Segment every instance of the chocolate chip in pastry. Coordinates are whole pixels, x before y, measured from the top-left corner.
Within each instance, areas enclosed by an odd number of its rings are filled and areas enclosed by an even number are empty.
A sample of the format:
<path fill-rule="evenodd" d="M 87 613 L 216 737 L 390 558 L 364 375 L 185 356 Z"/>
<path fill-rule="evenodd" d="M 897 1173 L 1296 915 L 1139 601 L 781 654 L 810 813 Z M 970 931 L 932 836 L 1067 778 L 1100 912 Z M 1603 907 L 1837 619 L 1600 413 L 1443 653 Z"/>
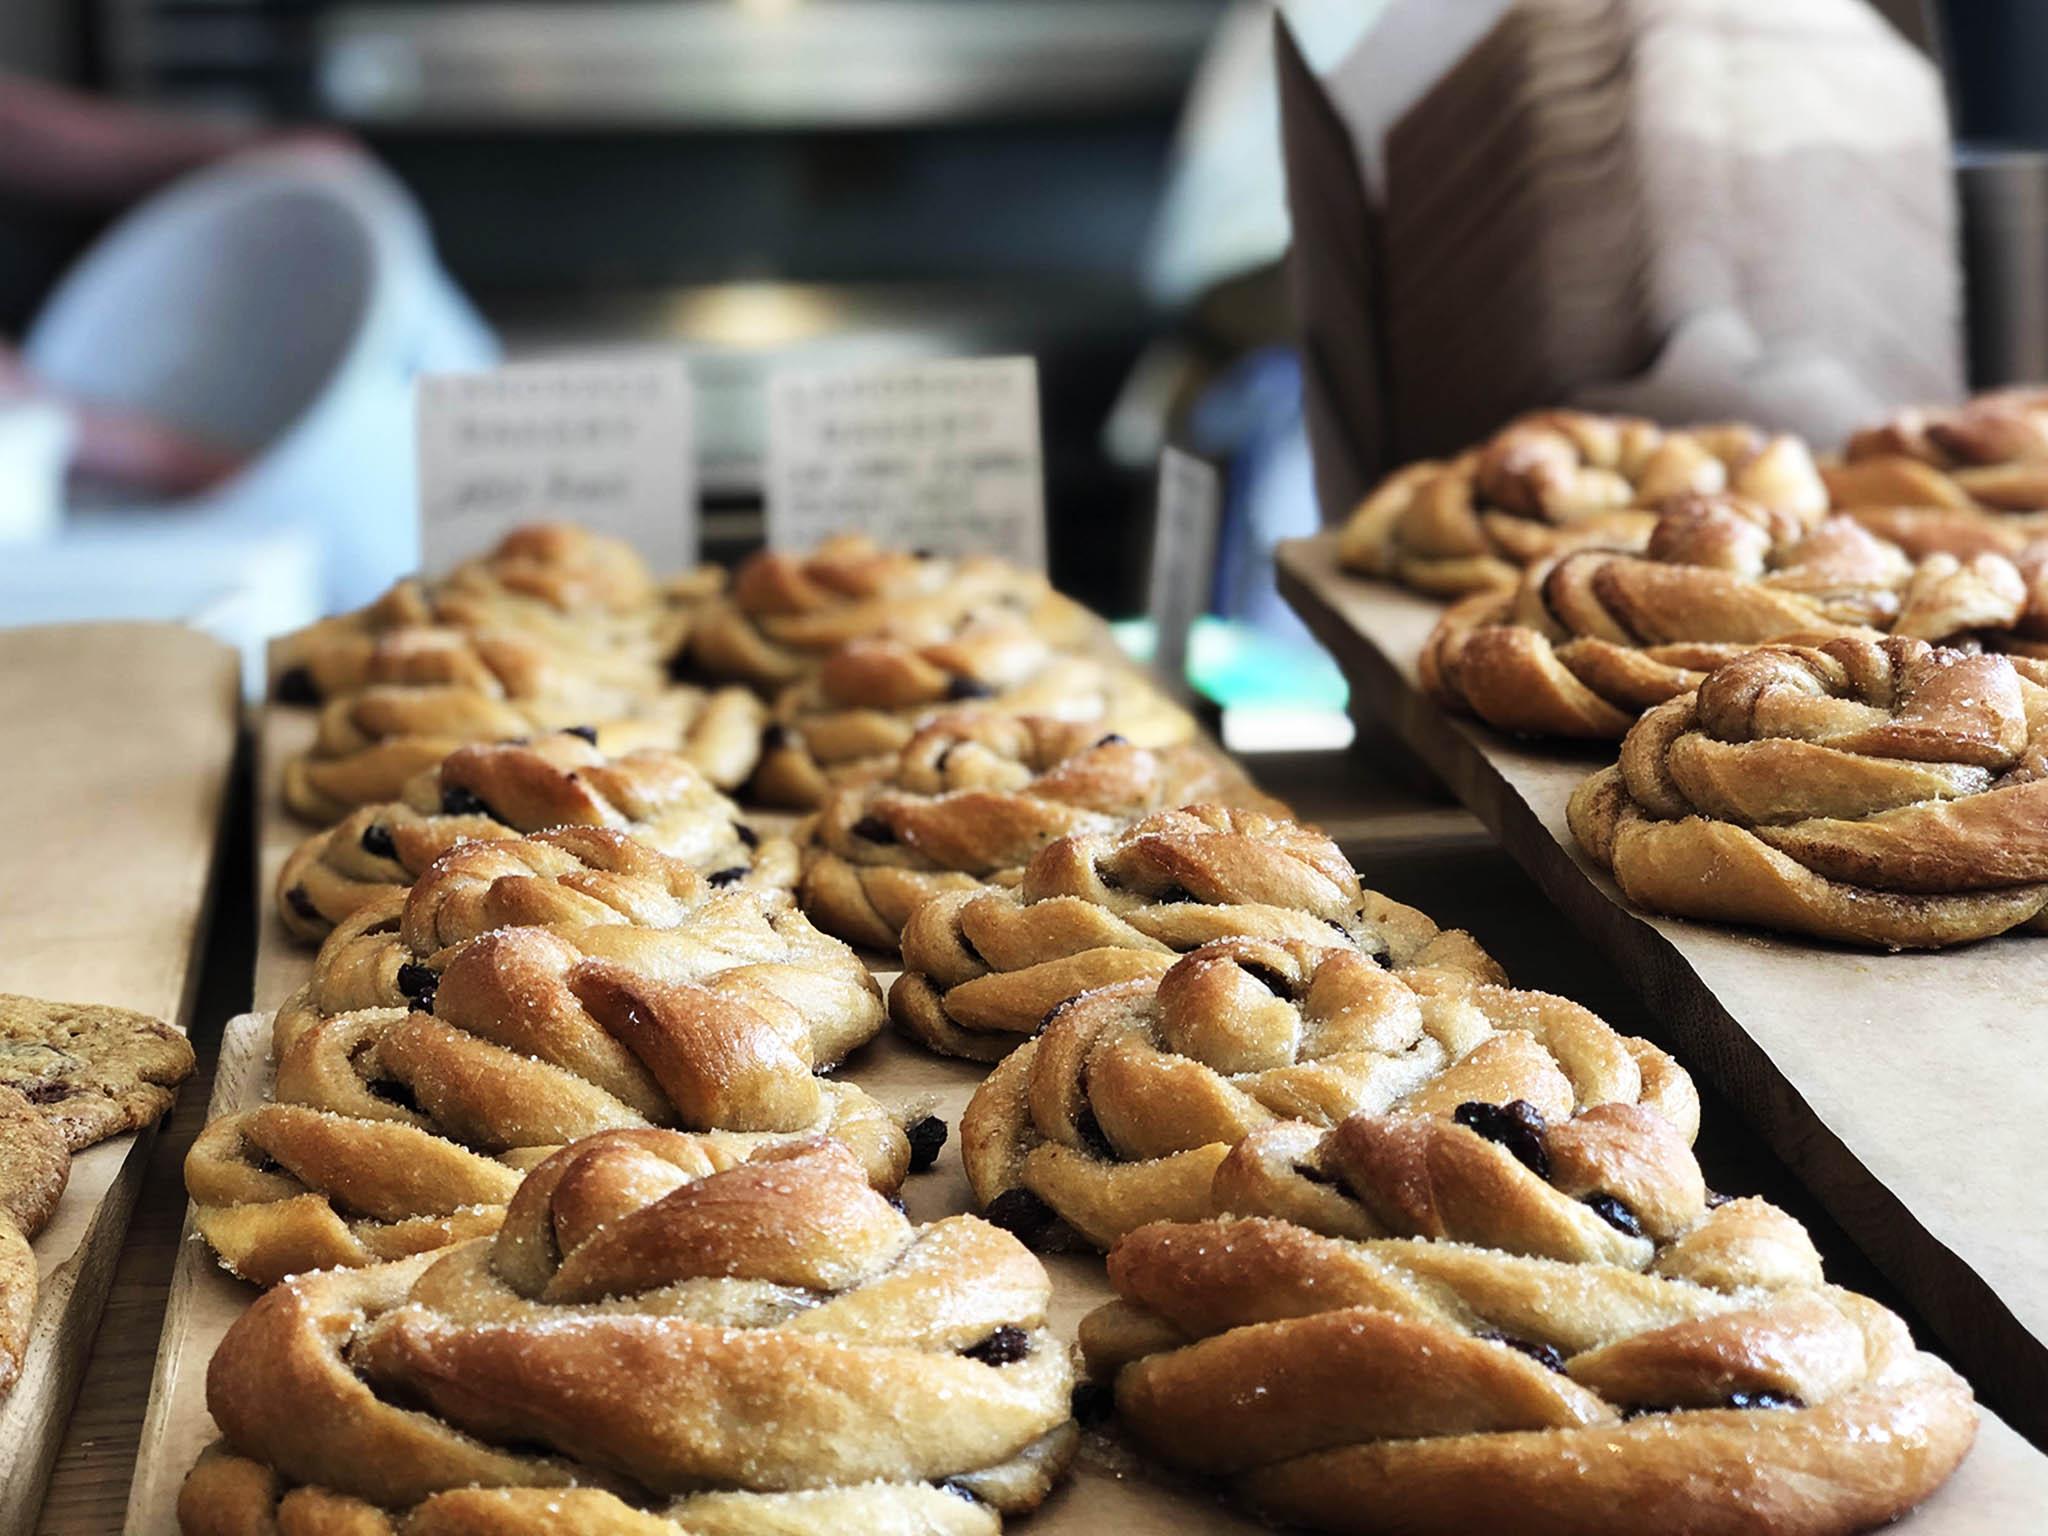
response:
<path fill-rule="evenodd" d="M 57 1130 L 72 1151 L 153 1123 L 171 1107 L 175 1089 L 195 1068 L 194 1050 L 182 1034 L 161 1021 L 134 1011 L 96 1005 L 58 1003 L 20 995 L 0 995 L 0 1085 L 19 1095 Z"/>

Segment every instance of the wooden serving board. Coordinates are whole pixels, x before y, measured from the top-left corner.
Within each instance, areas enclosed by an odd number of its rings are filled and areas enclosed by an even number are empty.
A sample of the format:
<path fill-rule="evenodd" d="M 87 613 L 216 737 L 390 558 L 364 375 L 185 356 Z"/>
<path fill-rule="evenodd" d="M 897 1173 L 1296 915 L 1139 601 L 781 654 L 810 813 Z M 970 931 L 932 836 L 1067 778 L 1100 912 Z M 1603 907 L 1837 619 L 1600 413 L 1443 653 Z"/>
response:
<path fill-rule="evenodd" d="M 1552 900 L 1629 974 L 1666 1026 L 1682 1062 L 1726 1095 L 1920 1313 L 1979 1391 L 2037 1443 L 2048 1443 L 2048 1193 L 2041 1174 L 2048 1147 L 2048 937 L 2013 936 L 1933 954 L 1885 954 L 1639 913 L 1579 850 L 1564 821 L 1568 797 L 1587 774 L 1613 760 L 1613 749 L 1522 744 L 1444 711 L 1420 690 L 1415 661 L 1442 608 L 1423 597 L 1340 572 L 1331 535 L 1280 545 L 1279 587 L 1344 668 L 1358 700 L 1390 724 L 1486 824 Z"/>
<path fill-rule="evenodd" d="M 197 632 L 161 624 L 95 624 L 0 631 L 0 713 L 7 747 L 0 755 L 0 841 L 13 877 L 0 884 L 0 991 L 131 1008 L 188 1028 L 214 882 L 217 841 L 236 750 L 238 666 L 234 652 Z M 0 1401 L 0 1531 L 31 1529 L 88 1355 L 155 1136 L 153 1129 L 108 1140 L 77 1155 L 58 1211 L 34 1243 L 40 1286 L 24 1370 L 12 1393 Z"/>

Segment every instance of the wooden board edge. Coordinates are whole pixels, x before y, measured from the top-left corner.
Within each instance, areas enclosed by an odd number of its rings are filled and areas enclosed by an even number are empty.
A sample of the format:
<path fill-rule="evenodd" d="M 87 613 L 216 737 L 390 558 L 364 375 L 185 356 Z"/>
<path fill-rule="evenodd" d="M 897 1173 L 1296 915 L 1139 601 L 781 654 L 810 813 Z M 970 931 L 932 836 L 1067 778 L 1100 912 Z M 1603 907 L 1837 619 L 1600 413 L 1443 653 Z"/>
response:
<path fill-rule="evenodd" d="M 1372 707 L 1480 819 L 1544 893 L 1627 974 L 1668 1029 L 1681 1060 L 1727 1098 L 1869 1259 L 1911 1302 L 1980 1393 L 2034 1443 L 2048 1448 L 2048 1343 L 2027 1330 L 1989 1283 L 1921 1223 L 1812 1110 L 1797 1087 L 1719 1001 L 1665 932 L 1627 904 L 1613 884 L 1555 838 L 1530 804 L 1488 761 L 1475 735 L 1409 684 L 1396 662 L 1350 625 L 1318 588 L 1327 573 L 1302 567 L 1329 545 L 1328 538 L 1281 544 L 1276 559 L 1278 589 Z"/>

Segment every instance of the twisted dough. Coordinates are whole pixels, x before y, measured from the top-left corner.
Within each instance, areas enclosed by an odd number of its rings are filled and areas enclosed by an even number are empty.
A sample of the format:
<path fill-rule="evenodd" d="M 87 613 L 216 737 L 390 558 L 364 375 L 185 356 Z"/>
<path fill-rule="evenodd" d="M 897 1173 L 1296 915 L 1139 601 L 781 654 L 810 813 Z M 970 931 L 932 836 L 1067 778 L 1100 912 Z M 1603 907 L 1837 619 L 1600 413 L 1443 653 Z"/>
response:
<path fill-rule="evenodd" d="M 1635 902 L 1655 912 L 1751 924 L 1891 949 L 1937 947 L 2040 924 L 2048 905 L 2048 667 L 2041 662 L 1940 649 L 1915 640 L 1849 638 L 1819 646 L 1767 646 L 1717 669 L 1696 690 L 1648 712 L 1623 741 L 1620 763 L 1587 779 L 1570 800 L 1569 821 L 1579 842 Z"/>
<path fill-rule="evenodd" d="M 1655 520 L 1649 509 L 1680 493 L 1732 491 L 1809 522 L 1826 511 L 1827 495 L 1807 449 L 1798 440 L 1735 425 L 1666 431 L 1644 420 L 1560 410 L 1536 413 L 1515 421 L 1486 443 L 1447 463 L 1412 465 L 1389 478 L 1357 508 L 1340 536 L 1339 558 L 1350 570 L 1391 577 L 1428 594 L 1454 596 L 1513 584 L 1521 567 L 1574 548 L 1641 549 Z"/>
<path fill-rule="evenodd" d="M 1219 1211 L 1232 1215 L 1277 1217 L 1325 1235 L 1355 1239 L 1425 1238 L 1568 1262 L 1617 1265 L 1726 1289 L 1820 1284 L 1821 1261 L 1803 1227 L 1768 1201 L 1711 1196 L 1685 1137 L 1663 1116 L 1639 1104 L 1604 1101 L 1559 1121 L 1527 1100 L 1482 1098 L 1433 1117 L 1356 1114 L 1329 1130 L 1287 1121 L 1260 1128 L 1241 1141 L 1218 1168 L 1212 1195 Z"/>
<path fill-rule="evenodd" d="M 633 696 L 601 688 L 582 688 L 542 699 L 513 700 L 463 687 L 379 685 L 333 701 L 322 709 L 315 741 L 307 752 L 284 763 L 282 781 L 286 807 L 303 819 L 325 825 L 341 819 L 356 807 L 399 799 L 411 779 L 434 768 L 455 749 L 471 743 L 525 739 L 540 731 L 578 730 L 609 756 L 649 745 L 678 751 L 720 789 L 730 789 L 744 780 L 757 762 L 763 710 L 745 690 L 672 687 L 650 696 Z"/>
<path fill-rule="evenodd" d="M 643 748 L 610 758 L 577 732 L 559 732 L 522 742 L 472 745 L 455 750 L 435 769 L 415 777 L 396 802 L 359 808 L 334 827 L 309 837 L 288 857 L 278 879 L 277 898 L 284 925 L 296 938 L 318 940 L 365 903 L 410 885 L 434 860 L 462 841 L 504 839 L 565 824 L 612 827 L 703 872 L 714 885 L 790 886 L 796 876 L 796 849 L 786 837 L 763 838 L 685 756 L 671 749 Z"/>
<path fill-rule="evenodd" d="M 1960 1463 L 1976 1432 L 1970 1389 L 1946 1364 L 1916 1350 L 1902 1322 L 1874 1302 L 1813 1280 L 1755 1285 L 1738 1276 L 1640 1271 L 1626 1264 L 1523 1257 L 1451 1241 L 1334 1239 L 1279 1220 L 1157 1224 L 1127 1236 L 1109 1254 L 1110 1277 L 1121 1299 L 1084 1318 L 1080 1337 L 1091 1375 L 1112 1381 L 1119 1421 L 1148 1451 L 1189 1472 L 1220 1477 L 1268 1518 L 1328 1531 L 1434 1534 L 1506 1529 L 1538 1536 L 1631 1536 L 1654 1529 L 1732 1536 L 1840 1536 L 1891 1520 L 1933 1492 Z"/>
<path fill-rule="evenodd" d="M 838 786 L 879 780 L 916 732 L 949 705 L 972 699 L 1003 713 L 1041 715 L 1089 724 L 1100 734 L 1114 732 L 1145 748 L 1177 744 L 1195 736 L 1194 721 L 1124 662 L 1058 652 L 1025 624 L 1003 621 L 972 623 L 941 640 L 919 643 L 892 636 L 850 640 L 827 656 L 813 676 L 788 688 L 778 700 L 749 791 L 767 804 L 815 808 Z"/>
<path fill-rule="evenodd" d="M 995 1536 L 1003 1514 L 1035 1508 L 1065 1468 L 1075 1445 L 1067 1351 L 1045 1325 L 1050 1283 L 1041 1265 L 1008 1235 L 965 1215 L 916 1229 L 868 1186 L 844 1149 L 815 1143 L 739 1158 L 701 1138 L 654 1130 L 599 1135 L 555 1154 L 524 1180 L 497 1235 L 436 1256 L 294 1279 L 263 1296 L 222 1339 L 208 1374 L 208 1403 L 224 1438 L 189 1475 L 178 1505 L 187 1536 L 249 1536 L 278 1529 L 388 1530 L 391 1519 L 411 1533 L 609 1531 L 651 1536 L 882 1531 Z"/>
<path fill-rule="evenodd" d="M 848 949 L 811 928 L 784 893 L 713 889 L 696 871 L 608 829 L 571 827 L 522 839 L 462 844 L 432 866 L 398 907 L 387 897 L 342 923 L 321 951 L 313 979 L 277 1016 L 275 1102 L 207 1126 L 185 1164 L 199 1228 L 232 1270 L 262 1284 L 305 1268 L 361 1264 L 423 1250 L 494 1226 L 515 1172 L 543 1150 L 606 1128 L 669 1125 L 719 1133 L 735 1148 L 828 1134 L 854 1147 L 878 1188 L 894 1189 L 911 1161 L 904 1129 L 862 1091 L 815 1075 L 878 1032 L 883 1011 L 873 977 Z"/>
<path fill-rule="evenodd" d="M 1903 507 L 2033 512 L 2048 508 L 2048 390 L 2026 388 L 1989 392 L 1956 407 L 1907 408 L 1883 424 L 1854 433 L 1846 446 L 1842 462 L 1822 471 L 1833 504 L 1843 507 Z"/>
<path fill-rule="evenodd" d="M 1916 563 L 1848 518 L 1836 517 L 1811 526 L 1733 497 L 1688 497 L 1666 505 L 1643 557 L 1604 551 L 1578 551 L 1530 566 L 1514 590 L 1479 594 L 1454 605 L 1434 629 L 1419 660 L 1422 681 L 1437 699 L 1511 732 L 1599 739 L 1621 737 L 1642 710 L 1695 688 L 1708 671 L 1762 643 L 1864 632 L 1871 626 L 1921 638 L 1943 639 L 2016 625 L 2028 605 L 2028 586 L 2011 560 L 1988 552 L 1965 561 L 1940 553 Z"/>
<path fill-rule="evenodd" d="M 987 883 L 1013 883 L 1024 864 L 1051 840 L 1082 832 L 1110 832 L 1160 807 L 1192 801 L 1243 804 L 1282 814 L 1285 808 L 1259 793 L 1229 760 L 1198 742 L 1148 750 L 1090 723 L 974 710 L 942 715 L 911 738 L 879 785 L 836 790 L 801 832 L 805 847 L 799 902 L 815 923 L 839 937 L 880 950 L 896 950 L 903 925 L 921 902 L 945 891 L 971 891 Z"/>
<path fill-rule="evenodd" d="M 1698 1100 L 1684 1072 L 1647 1042 L 1620 1037 L 1589 1011 L 1558 997 L 1510 990 L 1450 970 L 1391 974 L 1356 950 L 1293 941 L 1229 940 L 1201 947 L 1156 978 L 1142 977 L 1097 988 L 1056 1009 L 1040 1034 L 1007 1057 L 976 1092 L 961 1123 L 963 1156 L 978 1204 L 1029 1242 L 1060 1246 L 1074 1235 L 1099 1248 L 1150 1220 L 1191 1220 L 1217 1212 L 1217 1170 L 1246 1136 L 1277 1121 L 1330 1125 L 1359 1110 L 1447 1116 L 1467 1100 L 1525 1100 L 1560 1121 L 1588 1104 L 1646 1105 L 1688 1143 L 1697 1127 Z"/>
<path fill-rule="evenodd" d="M 635 551 L 623 542 L 568 524 L 532 524 L 511 531 L 493 551 L 461 564 L 439 580 L 406 579 L 364 608 L 315 623 L 276 642 L 272 656 L 276 697 L 287 702 L 310 702 L 379 681 L 378 672 L 395 669 L 407 680 L 427 681 L 412 674 L 460 664 L 452 654 L 428 661 L 411 648 L 424 643 L 398 634 L 430 626 L 482 638 L 499 647 L 521 642 L 547 656 L 548 665 L 641 683 L 648 665 L 678 650 L 694 609 L 715 595 L 721 582 L 716 570 L 701 570 L 658 587 Z M 387 635 L 399 641 L 398 653 L 380 653 L 379 641 Z"/>
<path fill-rule="evenodd" d="M 829 654 L 848 641 L 889 634 L 914 645 L 942 640 L 970 619 L 1006 616 L 1061 644 L 1097 643 L 1100 625 L 1075 604 L 1053 592 L 1042 576 L 985 556 L 943 557 L 883 548 L 862 535 L 844 534 L 825 540 L 805 556 L 770 550 L 752 556 L 735 570 L 730 596 L 700 616 L 691 635 L 688 659 L 699 675 L 775 690 L 808 676 Z"/>
<path fill-rule="evenodd" d="M 1063 837 L 1033 856 L 1016 888 L 943 893 L 916 909 L 902 930 L 903 971 L 890 991 L 890 1013 L 897 1026 L 934 1051 L 993 1061 L 1033 1034 L 1055 1006 L 1094 987 L 1165 973 L 1179 954 L 1215 939 L 1243 936 L 1330 945 L 1333 936 L 1400 969 L 1419 966 L 1459 968 L 1487 980 L 1503 980 L 1498 968 L 1463 931 L 1442 931 L 1422 913 L 1362 888 L 1337 845 L 1317 830 L 1247 808 L 1195 805 L 1156 814 L 1118 832 Z"/>

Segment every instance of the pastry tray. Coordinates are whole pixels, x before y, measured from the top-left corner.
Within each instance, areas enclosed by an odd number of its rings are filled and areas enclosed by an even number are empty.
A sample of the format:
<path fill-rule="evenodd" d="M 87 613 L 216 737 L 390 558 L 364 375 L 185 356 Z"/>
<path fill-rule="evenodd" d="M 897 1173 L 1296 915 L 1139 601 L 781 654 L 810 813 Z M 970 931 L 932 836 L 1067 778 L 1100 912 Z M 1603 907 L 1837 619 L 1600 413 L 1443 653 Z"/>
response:
<path fill-rule="evenodd" d="M 1644 995 L 1684 1065 L 1724 1094 L 1926 1320 L 1947 1356 L 2032 1440 L 2048 1442 L 2048 1186 L 2040 1177 L 2048 1110 L 2048 937 L 2016 935 L 1934 954 L 1886 954 L 1642 914 L 1582 855 L 1565 824 L 1566 801 L 1580 781 L 1615 757 L 1613 746 L 1525 745 L 1444 711 L 1420 689 L 1415 662 L 1442 608 L 1426 598 L 1339 570 L 1333 535 L 1281 544 L 1279 588 L 1346 671 L 1358 711 L 1380 717 L 1473 810 L 1562 912 L 1612 957 Z"/>
<path fill-rule="evenodd" d="M 14 875 L 0 891 L 0 991 L 131 1008 L 188 1028 L 216 872 L 217 843 L 238 740 L 237 658 L 229 649 L 193 631 L 161 624 L 98 624 L 0 630 L 0 719 L 7 721 L 7 750 L 0 757 L 0 837 Z M 66 1191 L 52 1219 L 34 1241 L 40 1284 L 23 1374 L 0 1404 L 0 1531 L 31 1529 L 84 1368 L 155 1139 L 153 1128 L 110 1139 L 75 1155 Z"/>
<path fill-rule="evenodd" d="M 205 1408 L 205 1371 L 219 1337 L 257 1292 L 224 1273 L 189 1228 L 179 1256 L 126 1525 L 129 1536 L 176 1536 L 176 1494 L 194 1458 L 216 1433 Z M 1211 1490 L 1171 1479 L 1108 1437 L 1089 1434 L 1072 1474 L 1039 1512 L 1005 1525 L 1018 1536 L 1226 1536 L 1270 1529 L 1222 1503 Z M 305 830 L 282 813 L 275 780 L 278 765 L 311 735 L 304 712 L 269 710 L 260 736 L 257 805 L 260 871 L 257 1012 L 231 1022 L 222 1048 L 212 1114 L 261 1103 L 269 1081 L 269 1012 L 303 981 L 312 952 L 286 937 L 268 895 L 278 866 Z M 958 1118 L 985 1067 L 933 1056 L 885 1032 L 837 1073 L 891 1106 L 925 1105 L 955 1129 L 933 1170 L 910 1178 L 902 1192 L 912 1217 L 923 1222 L 972 1208 L 957 1141 Z M 2048 1503 L 2048 1461 L 1999 1420 L 1986 1414 L 1976 1449 L 1952 1482 L 1911 1521 L 1913 1536 L 1959 1536 L 1988 1529 L 2018 1528 Z M 1052 1325 L 1070 1339 L 1081 1315 L 1112 1297 L 1099 1257 L 1073 1254 L 1046 1259 L 1054 1284 Z M 894 973 L 877 967 L 878 978 L 886 989 Z"/>

